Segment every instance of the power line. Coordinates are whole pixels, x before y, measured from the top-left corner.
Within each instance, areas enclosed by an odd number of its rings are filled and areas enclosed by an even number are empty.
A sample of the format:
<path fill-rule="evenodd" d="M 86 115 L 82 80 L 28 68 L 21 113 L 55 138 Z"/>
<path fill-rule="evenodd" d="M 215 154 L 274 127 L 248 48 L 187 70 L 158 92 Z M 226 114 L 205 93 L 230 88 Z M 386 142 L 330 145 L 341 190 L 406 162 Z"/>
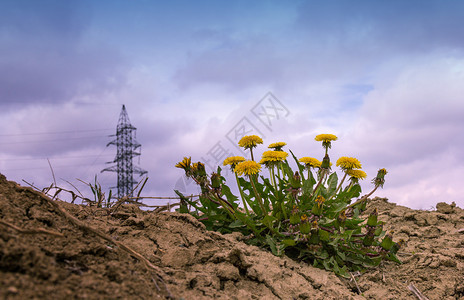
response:
<path fill-rule="evenodd" d="M 49 165 L 42 167 L 27 168 L 9 169 L 2 170 L 2 172 L 5 171 L 5 172 L 18 171 L 26 171 L 35 170 L 46 169 L 50 169 Z M 75 164 L 65 165 L 53 166 L 53 169 L 57 169 L 73 167 L 90 166 L 94 165 L 92 164 L 88 163 L 90 164 Z"/>
<path fill-rule="evenodd" d="M 4 159 L 0 159 L 0 161 L 7 161 L 5 162 L 12 161 L 23 161 L 40 160 L 44 160 L 49 159 L 49 160 L 68 159 L 83 158 L 87 158 L 96 157 L 97 159 L 101 156 L 112 156 L 112 154 L 103 155 L 99 154 L 101 155 L 93 155 L 77 156 L 57 157 L 47 157 L 27 158 L 20 158 Z"/>
<path fill-rule="evenodd" d="M 73 140 L 93 139 L 98 138 L 107 138 L 107 136 L 89 136 L 87 137 L 74 137 L 58 139 L 48 140 L 27 141 L 9 142 L 4 142 L 0 143 L 0 145 L 6 145 L 19 144 L 36 143 L 55 142 L 57 142 Z"/>
<path fill-rule="evenodd" d="M 0 137 L 13 136 L 18 136 L 37 135 L 57 134 L 73 133 L 86 132 L 111 131 L 115 129 L 109 128 L 105 129 L 101 129 L 85 130 L 74 130 L 66 131 L 46 132 L 41 132 L 31 133 L 11 134 L 0 134 Z"/>

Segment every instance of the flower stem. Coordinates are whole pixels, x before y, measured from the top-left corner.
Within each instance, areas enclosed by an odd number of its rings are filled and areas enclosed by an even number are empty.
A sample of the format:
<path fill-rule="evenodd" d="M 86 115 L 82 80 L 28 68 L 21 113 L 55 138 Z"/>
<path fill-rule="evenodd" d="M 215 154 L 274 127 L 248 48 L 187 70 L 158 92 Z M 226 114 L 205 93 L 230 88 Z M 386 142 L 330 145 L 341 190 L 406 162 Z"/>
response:
<path fill-rule="evenodd" d="M 283 164 L 281 161 L 279 164 L 280 168 L 282 171 L 282 177 L 285 177 L 285 173 L 283 168 Z"/>
<path fill-rule="evenodd" d="M 260 207 L 262 211 L 262 214 L 265 215 L 268 213 L 265 207 L 262 199 L 259 193 L 258 192 L 253 179 L 253 175 L 249 175 L 249 178 L 252 185 L 253 189 L 255 193 L 256 198 Z"/>
<path fill-rule="evenodd" d="M 325 169 L 321 169 L 321 172 L 319 181 L 314 189 L 312 194 L 311 197 L 317 194 L 317 191 L 325 177 L 326 173 L 326 170 Z"/>
<path fill-rule="evenodd" d="M 278 166 L 276 166 L 277 172 L 277 176 L 279 179 L 279 183 L 281 180 L 280 170 Z"/>
<path fill-rule="evenodd" d="M 249 214 L 250 216 L 248 208 L 246 203 L 247 201 L 244 195 L 241 187 L 239 183 L 239 179 L 237 173 L 234 173 L 236 178 L 237 185 L 241 196 L 242 200 L 246 213 L 249 217 Z"/>
<path fill-rule="evenodd" d="M 250 148 L 251 158 L 253 162 L 254 160 L 254 158 L 252 148 Z"/>
<path fill-rule="evenodd" d="M 222 198 L 216 193 L 212 195 L 214 196 L 212 197 L 216 198 L 226 211 L 230 216 L 231 218 L 236 219 L 235 212 L 233 207 L 229 206 L 230 205 L 226 200 Z"/>
<path fill-rule="evenodd" d="M 347 192 L 349 192 L 350 191 L 354 184 L 355 183 L 351 182 L 348 187 Z"/>
<path fill-rule="evenodd" d="M 374 189 L 369 193 L 365 195 L 358 200 L 352 204 L 347 207 L 353 207 L 359 203 L 366 199 L 370 196 L 378 189 L 379 185 L 376 185 Z"/>
<path fill-rule="evenodd" d="M 273 165 L 271 169 L 270 167 L 271 177 L 275 191 L 277 192 L 277 186 L 275 173 L 274 168 L 274 167 Z"/>

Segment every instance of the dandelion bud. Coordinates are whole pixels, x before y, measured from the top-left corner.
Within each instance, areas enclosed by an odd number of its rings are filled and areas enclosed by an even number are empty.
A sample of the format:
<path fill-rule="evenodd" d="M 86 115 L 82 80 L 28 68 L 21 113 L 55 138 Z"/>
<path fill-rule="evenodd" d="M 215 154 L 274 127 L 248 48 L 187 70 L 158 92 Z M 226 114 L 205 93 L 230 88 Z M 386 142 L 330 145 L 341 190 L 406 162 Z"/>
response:
<path fill-rule="evenodd" d="M 378 211 L 376 207 L 373 212 L 369 215 L 367 223 L 367 226 L 373 227 L 377 226 L 377 223 Z"/>
<path fill-rule="evenodd" d="M 221 179 L 219 174 L 217 173 L 212 173 L 211 176 L 211 187 L 214 189 L 219 189 L 221 186 Z"/>
<path fill-rule="evenodd" d="M 379 223 L 376 228 L 374 232 L 375 237 L 376 236 L 378 236 L 382 233 L 383 229 L 383 224 L 381 223 Z"/>
<path fill-rule="evenodd" d="M 343 227 L 345 223 L 346 219 L 347 219 L 345 210 L 344 210 L 340 212 L 337 219 L 339 226 Z"/>
<path fill-rule="evenodd" d="M 315 244 L 319 243 L 320 239 L 319 234 L 319 227 L 317 222 L 316 220 L 311 223 L 311 234 L 310 238 L 308 242 L 311 244 Z"/>
<path fill-rule="evenodd" d="M 325 169 L 329 170 L 330 168 L 330 159 L 328 155 L 329 154 L 326 154 L 323 159 L 321 167 L 321 169 Z"/>
<path fill-rule="evenodd" d="M 390 250 L 391 253 L 396 254 L 400 248 L 402 248 L 404 246 L 405 242 L 403 239 L 400 239 L 400 241 L 396 243 L 395 242 Z"/>
<path fill-rule="evenodd" d="M 298 213 L 298 209 L 294 204 L 292 211 L 292 212 L 290 216 L 290 224 L 292 225 L 296 225 L 300 223 L 300 218 Z"/>
<path fill-rule="evenodd" d="M 374 186 L 379 186 L 383 188 L 383 185 L 385 181 L 384 176 L 388 173 L 386 169 L 385 168 L 381 168 L 383 169 L 378 170 L 377 176 L 371 181 L 376 185 Z"/>
<path fill-rule="evenodd" d="M 364 238 L 363 241 L 363 245 L 367 247 L 372 245 L 374 240 L 374 235 L 370 232 L 368 232 Z"/>
<path fill-rule="evenodd" d="M 393 244 L 392 237 L 392 232 L 391 232 L 387 234 L 382 241 L 380 246 L 385 250 L 387 251 L 391 249 L 394 243 Z"/>
<path fill-rule="evenodd" d="M 196 163 L 195 162 L 193 167 L 195 170 L 196 175 L 201 176 L 207 176 L 205 166 L 203 163 L 199 162 Z"/>
<path fill-rule="evenodd" d="M 322 214 L 323 204 L 325 202 L 325 198 L 323 196 L 319 195 L 315 200 L 315 203 L 312 208 L 311 212 L 315 215 L 319 216 Z"/>
<path fill-rule="evenodd" d="M 315 220 L 311 223 L 312 229 L 312 230 L 316 230 L 316 232 L 319 228 L 317 220 Z"/>
<path fill-rule="evenodd" d="M 306 214 L 305 214 L 301 217 L 300 232 L 303 234 L 309 234 L 311 231 L 311 223 L 308 222 L 308 218 Z"/>
<path fill-rule="evenodd" d="M 297 170 L 294 174 L 293 179 L 292 177 L 290 181 L 292 189 L 297 189 L 301 188 L 301 178 Z"/>

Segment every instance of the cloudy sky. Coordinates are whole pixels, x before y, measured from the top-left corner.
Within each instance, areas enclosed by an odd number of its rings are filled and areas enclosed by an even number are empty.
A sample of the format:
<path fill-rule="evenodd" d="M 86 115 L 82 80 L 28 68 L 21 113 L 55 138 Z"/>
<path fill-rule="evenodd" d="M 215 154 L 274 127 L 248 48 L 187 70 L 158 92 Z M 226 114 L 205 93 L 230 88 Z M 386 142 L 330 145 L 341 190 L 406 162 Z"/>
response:
<path fill-rule="evenodd" d="M 53 180 L 48 161 L 52 165 L 58 185 L 71 189 L 66 180 L 85 190 L 77 178 L 90 183 L 96 174 L 104 189 L 116 185 L 116 173 L 100 173 L 114 158 L 117 147 L 105 145 L 113 139 L 121 108 L 125 104 L 132 124 L 137 128 L 137 139 L 141 146 L 141 157 L 133 159 L 135 164 L 148 171 L 149 180 L 143 194 L 147 196 L 172 196 L 174 188 L 196 191 L 173 166 L 186 155 L 214 166 L 227 154 L 241 155 L 234 142 L 244 132 L 262 135 L 265 144 L 256 151 L 262 153 L 270 142 L 285 141 L 296 156 L 323 157 L 323 148 L 313 137 L 320 133 L 334 133 L 340 138 L 332 146 L 331 157 L 334 162 L 339 156 L 356 156 L 371 179 L 380 167 L 388 170 L 386 186 L 375 195 L 388 198 L 393 202 L 415 208 L 430 209 L 438 202 L 454 202 L 464 208 L 464 197 L 461 190 L 464 172 L 464 2 L 456 0 L 324 1 L 95 1 L 1 0 L 0 5 L 0 172 L 9 179 L 22 183 L 23 179 L 40 187 L 48 186 Z M 372 189 L 367 179 L 363 186 L 365 193 Z"/>

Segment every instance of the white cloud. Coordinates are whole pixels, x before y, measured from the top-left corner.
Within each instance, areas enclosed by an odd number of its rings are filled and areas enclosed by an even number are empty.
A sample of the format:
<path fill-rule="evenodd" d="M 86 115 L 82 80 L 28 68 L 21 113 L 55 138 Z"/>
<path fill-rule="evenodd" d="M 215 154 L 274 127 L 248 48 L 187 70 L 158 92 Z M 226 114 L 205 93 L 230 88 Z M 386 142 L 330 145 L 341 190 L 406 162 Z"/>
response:
<path fill-rule="evenodd" d="M 464 199 L 456 188 L 458 181 L 454 178 L 462 178 L 464 174 L 464 165 L 462 161 L 464 142 L 462 135 L 464 108 L 464 102 L 461 98 L 464 93 L 464 83 L 463 60 L 443 58 L 427 57 L 430 59 L 423 59 L 420 64 L 407 65 L 395 74 L 390 73 L 387 77 L 378 76 L 374 91 L 367 95 L 358 120 L 346 134 L 347 139 L 350 139 L 349 149 L 359 149 L 359 155 L 366 164 L 386 167 L 389 171 L 384 193 L 390 197 L 391 201 L 418 208 L 425 208 L 439 201 L 455 201 L 463 207 Z M 382 81 L 383 78 L 393 78 L 389 80 Z"/>

